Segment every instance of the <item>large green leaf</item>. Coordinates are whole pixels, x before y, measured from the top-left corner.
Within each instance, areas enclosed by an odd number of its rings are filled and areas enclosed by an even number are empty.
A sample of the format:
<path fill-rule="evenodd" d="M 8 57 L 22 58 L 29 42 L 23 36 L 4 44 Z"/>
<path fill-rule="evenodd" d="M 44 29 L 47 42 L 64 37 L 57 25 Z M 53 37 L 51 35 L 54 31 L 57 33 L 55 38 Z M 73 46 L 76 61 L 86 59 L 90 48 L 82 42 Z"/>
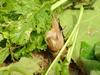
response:
<path fill-rule="evenodd" d="M 100 10 L 99 11 L 100 5 L 100 3 L 99 5 L 100 1 L 100 0 L 96 0 L 95 4 L 94 5 L 94 10 L 86 10 L 84 11 L 83 18 L 80 24 L 80 28 L 79 35 L 77 41 L 76 47 L 74 51 L 73 58 L 75 60 L 77 60 L 79 58 L 80 52 L 81 42 L 84 41 L 90 45 L 92 48 L 96 42 L 100 41 L 100 28 L 99 30 L 100 26 L 99 24 L 100 24 L 99 18 L 100 20 L 100 17 L 97 16 L 100 16 L 100 12 L 99 14 Z"/>
<path fill-rule="evenodd" d="M 60 24 L 62 28 L 63 33 L 65 38 L 65 40 L 67 40 L 71 33 L 77 21 L 77 17 L 79 16 L 76 16 L 72 11 L 74 10 L 66 10 L 68 11 L 64 11 L 61 15 L 60 13 L 59 20 L 60 18 Z"/>
<path fill-rule="evenodd" d="M 97 16 L 100 16 L 100 9 L 99 11 L 100 5 L 99 6 L 100 1 L 98 0 L 96 0 L 96 1 L 93 7 L 94 7 L 94 10 L 89 10 L 89 9 L 84 11 L 84 13 L 80 24 L 80 28 L 76 44 L 74 49 L 73 56 L 74 61 L 77 62 L 79 59 L 80 58 L 84 57 L 85 59 L 81 62 L 84 62 L 85 69 L 91 70 L 89 69 L 93 68 L 97 69 L 99 65 L 98 65 L 100 62 L 93 60 L 95 61 L 90 60 L 91 59 L 95 58 L 94 57 L 93 48 L 95 43 L 99 41 L 100 41 L 100 20 L 99 22 L 100 17 Z M 65 12 L 60 15 L 60 23 L 63 29 L 63 34 L 64 32 L 65 39 L 69 37 L 67 36 L 70 35 L 70 31 L 72 31 L 74 24 L 75 26 L 75 20 L 76 22 L 79 12 L 79 10 L 66 10 Z M 80 49 L 82 49 L 82 52 L 80 56 L 80 53 Z M 96 64 L 95 65 L 91 66 L 92 64 Z M 82 42 L 86 42 L 84 43 L 82 45 Z M 89 59 L 89 62 L 88 60 L 86 59 Z M 87 60 L 88 61 L 84 61 L 85 60 Z M 83 48 L 80 47 L 82 46 Z M 69 35 L 68 33 L 69 31 Z"/>
<path fill-rule="evenodd" d="M 76 46 L 73 53 L 74 53 L 73 55 L 73 59 L 77 60 L 79 57 L 80 53 L 81 41 L 85 41 L 86 42 L 92 46 L 97 42 L 100 40 L 99 37 L 100 39 L 100 28 L 99 30 L 100 26 L 100 20 L 99 22 L 100 17 L 97 16 L 100 16 L 100 15 L 99 11 L 100 13 L 99 7 L 100 9 L 100 4 L 99 6 L 100 1 L 98 0 L 96 0 L 95 4 L 93 5 L 94 9 L 95 10 L 91 10 L 89 9 L 84 11 L 84 12 L 80 25 L 80 29 L 78 37 Z M 77 17 L 78 19 L 79 11 L 80 10 L 67 10 L 63 12 L 60 16 L 60 23 L 63 29 L 63 33 L 65 37 L 65 39 L 68 38 L 68 37 L 70 34 L 73 28 L 76 23 Z"/>
<path fill-rule="evenodd" d="M 35 73 L 41 71 L 39 64 L 40 64 L 41 60 L 40 60 L 36 58 L 33 59 L 31 58 L 22 57 L 19 62 L 12 64 L 6 67 L 1 67 L 0 69 L 0 73 L 3 75 L 5 75 L 5 74 L 5 71 L 7 73 L 8 72 L 8 74 L 6 74 L 6 75 L 33 75 L 33 73 Z"/>

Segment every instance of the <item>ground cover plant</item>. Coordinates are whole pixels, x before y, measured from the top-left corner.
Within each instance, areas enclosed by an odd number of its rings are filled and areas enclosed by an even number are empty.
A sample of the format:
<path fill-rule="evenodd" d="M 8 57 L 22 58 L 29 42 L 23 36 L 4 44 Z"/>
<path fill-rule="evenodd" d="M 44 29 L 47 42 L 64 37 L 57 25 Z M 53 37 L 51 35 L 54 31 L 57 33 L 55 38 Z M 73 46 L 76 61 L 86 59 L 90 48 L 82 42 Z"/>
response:
<path fill-rule="evenodd" d="M 100 75 L 100 45 L 100 20 L 100 12 L 100 0 L 0 0 L 0 75 Z"/>

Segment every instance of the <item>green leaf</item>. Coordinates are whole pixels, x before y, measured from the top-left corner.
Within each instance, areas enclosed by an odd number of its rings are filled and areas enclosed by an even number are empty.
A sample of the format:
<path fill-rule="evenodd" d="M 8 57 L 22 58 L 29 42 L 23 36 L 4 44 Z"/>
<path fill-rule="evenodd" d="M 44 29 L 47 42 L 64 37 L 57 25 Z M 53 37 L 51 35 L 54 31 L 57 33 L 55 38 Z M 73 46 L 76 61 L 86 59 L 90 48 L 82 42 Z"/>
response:
<path fill-rule="evenodd" d="M 0 75 L 9 75 L 9 72 L 7 71 L 0 71 Z"/>
<path fill-rule="evenodd" d="M 73 10 L 67 10 L 69 11 L 65 11 L 61 14 L 60 15 L 59 17 L 60 21 L 60 25 L 61 25 L 64 36 L 65 40 L 67 40 L 71 33 L 77 21 L 77 19 L 73 12 L 71 11 Z"/>
<path fill-rule="evenodd" d="M 4 48 L 0 50 L 0 64 L 2 64 L 8 56 L 9 54 L 9 48 Z"/>
<path fill-rule="evenodd" d="M 92 47 L 86 43 L 85 42 L 81 42 L 80 57 L 82 57 L 88 59 L 94 59 L 94 52 L 93 47 Z"/>
<path fill-rule="evenodd" d="M 56 0 L 41 0 L 43 1 L 39 0 L 0 0 L 0 32 L 2 35 L 4 40 L 2 41 L 5 43 L 0 42 L 0 45 L 2 47 L 6 47 L 6 45 L 8 42 L 9 41 L 10 45 L 11 43 L 10 47 L 14 46 L 15 50 L 14 48 L 14 57 L 17 59 L 23 56 L 29 56 L 32 51 L 35 50 L 39 51 L 40 50 L 46 50 L 47 48 L 47 46 L 45 40 L 45 33 L 50 30 L 51 26 L 51 23 L 52 13 L 50 9 L 51 4 Z M 0 41 L 3 39 L 1 37 Z M 6 38 L 6 42 L 5 40 Z"/>
<path fill-rule="evenodd" d="M 12 64 L 6 67 L 1 67 L 0 69 L 0 73 L 4 72 L 3 73 L 2 75 L 5 75 L 3 74 L 7 71 L 10 73 L 7 75 L 33 75 L 33 73 L 36 73 L 40 71 L 40 68 L 39 63 L 42 61 L 36 58 L 33 59 L 31 58 L 22 57 L 19 62 Z"/>
<path fill-rule="evenodd" d="M 27 23 L 24 22 L 24 21 L 21 21 L 17 22 L 12 22 L 9 27 L 10 33 L 10 38 L 12 43 L 15 43 L 19 45 L 24 45 L 28 42 L 30 37 L 30 32 L 31 34 L 32 30 L 31 26 Z"/>
<path fill-rule="evenodd" d="M 100 16 L 100 12 L 99 14 L 100 10 L 99 7 L 100 9 L 100 3 L 99 5 L 100 1 L 100 0 L 96 0 L 95 4 L 93 5 L 94 9 L 95 10 L 84 10 L 84 14 L 82 15 L 84 15 L 80 24 L 80 28 L 78 37 L 76 45 L 74 50 L 73 57 L 74 61 L 78 62 L 77 61 L 80 55 L 81 42 L 83 41 L 90 45 L 92 48 L 95 44 L 96 43 L 100 41 L 100 28 L 99 30 L 100 26 L 99 24 L 100 24 L 99 18 L 100 20 L 100 17 L 97 16 Z M 72 12 L 76 11 L 78 10 L 75 10 Z M 78 13 L 77 11 L 76 16 Z"/>
<path fill-rule="evenodd" d="M 95 54 L 96 58 L 100 61 L 100 42 L 99 42 L 95 44 L 95 48 L 94 51 L 95 49 Z"/>
<path fill-rule="evenodd" d="M 90 60 L 83 58 L 81 58 L 82 64 L 81 65 L 85 66 L 83 67 L 88 73 L 93 70 L 100 70 L 100 66 L 99 68 L 100 64 L 100 62 L 96 60 Z"/>
<path fill-rule="evenodd" d="M 90 73 L 90 75 L 100 75 L 100 71 L 98 70 L 92 70 Z"/>
<path fill-rule="evenodd" d="M 61 61 L 59 61 L 56 63 L 55 64 L 51 70 L 48 74 L 48 75 L 52 75 L 50 74 L 55 75 L 60 75 L 61 69 L 61 63 L 57 63 L 59 62 Z"/>
<path fill-rule="evenodd" d="M 37 8 L 35 7 L 40 5 L 36 5 L 38 4 L 33 1 L 35 0 L 23 0 L 25 1 L 21 0 L 16 0 L 18 1 L 14 0 L 13 1 L 11 0 L 6 0 L 2 2 L 1 5 L 1 10 L 3 10 L 5 12 L 13 11 L 17 11 L 17 13 L 26 14 L 33 10 L 35 8 Z"/>
<path fill-rule="evenodd" d="M 48 74 L 49 75 L 69 75 L 69 73 L 68 64 L 66 60 L 63 61 L 63 63 L 60 59 L 57 63 L 55 63 L 53 67 Z"/>
<path fill-rule="evenodd" d="M 3 37 L 1 33 L 0 36 L 0 43 L 3 39 Z"/>
<path fill-rule="evenodd" d="M 40 60 L 36 59 L 33 60 L 32 58 L 28 58 L 22 57 L 24 58 L 21 58 L 19 62 L 14 64 L 12 64 L 12 67 L 11 65 L 10 70 L 20 72 L 23 74 L 28 75 L 33 75 L 33 73 L 37 72 L 39 69 L 40 68 L 38 64 L 39 64 Z M 27 65 L 27 66 L 26 67 L 26 65 Z"/>
<path fill-rule="evenodd" d="M 61 69 L 61 75 L 70 75 L 69 70 L 69 66 L 67 60 L 66 59 L 62 62 L 61 66 L 62 64 Z"/>

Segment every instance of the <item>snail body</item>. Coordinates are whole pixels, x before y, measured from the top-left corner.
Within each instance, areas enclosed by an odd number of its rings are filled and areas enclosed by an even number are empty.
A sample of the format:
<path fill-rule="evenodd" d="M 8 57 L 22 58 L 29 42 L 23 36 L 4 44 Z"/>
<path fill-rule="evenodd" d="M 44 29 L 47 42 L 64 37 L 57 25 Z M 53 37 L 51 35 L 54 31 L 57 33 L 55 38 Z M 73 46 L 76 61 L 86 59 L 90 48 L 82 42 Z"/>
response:
<path fill-rule="evenodd" d="M 64 44 L 64 39 L 61 31 L 58 23 L 56 18 L 54 16 L 52 22 L 52 27 L 50 31 L 46 33 L 46 42 L 51 53 L 54 53 L 55 56 L 63 46 Z"/>

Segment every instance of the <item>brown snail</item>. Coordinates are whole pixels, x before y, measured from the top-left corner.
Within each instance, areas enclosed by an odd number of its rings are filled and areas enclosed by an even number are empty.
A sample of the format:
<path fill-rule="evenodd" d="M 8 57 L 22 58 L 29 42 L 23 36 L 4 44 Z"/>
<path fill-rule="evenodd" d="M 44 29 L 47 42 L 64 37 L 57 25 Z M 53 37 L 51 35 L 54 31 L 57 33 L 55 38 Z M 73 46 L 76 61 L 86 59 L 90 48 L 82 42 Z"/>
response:
<path fill-rule="evenodd" d="M 64 39 L 61 31 L 57 20 L 55 17 L 53 17 L 52 22 L 52 26 L 51 30 L 46 33 L 46 42 L 50 51 L 53 55 L 54 56 L 56 56 L 61 48 L 63 47 L 64 43 Z"/>

